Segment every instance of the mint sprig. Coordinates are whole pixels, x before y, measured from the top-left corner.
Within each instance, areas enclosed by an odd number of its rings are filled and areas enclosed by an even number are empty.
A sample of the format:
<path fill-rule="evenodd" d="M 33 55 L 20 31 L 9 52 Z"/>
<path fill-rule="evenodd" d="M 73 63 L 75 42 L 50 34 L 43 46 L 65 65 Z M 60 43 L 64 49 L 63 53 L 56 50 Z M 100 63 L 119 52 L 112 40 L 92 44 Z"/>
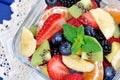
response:
<path fill-rule="evenodd" d="M 82 51 L 87 52 L 96 52 L 101 51 L 102 48 L 101 47 L 99 43 L 95 38 L 88 36 L 86 36 L 84 32 L 84 28 L 85 27 L 81 26 L 78 28 L 75 27 L 69 24 L 64 24 L 63 27 L 64 32 L 64 36 L 65 36 L 67 40 L 73 43 L 72 46 L 71 51 L 72 49 L 72 53 L 75 54 L 81 47 L 82 49 Z"/>

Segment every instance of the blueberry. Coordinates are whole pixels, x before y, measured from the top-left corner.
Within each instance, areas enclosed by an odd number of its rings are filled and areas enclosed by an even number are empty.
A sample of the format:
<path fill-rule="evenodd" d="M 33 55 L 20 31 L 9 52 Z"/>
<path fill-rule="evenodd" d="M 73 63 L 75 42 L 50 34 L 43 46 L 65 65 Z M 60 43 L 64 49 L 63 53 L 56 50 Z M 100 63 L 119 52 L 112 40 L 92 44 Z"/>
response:
<path fill-rule="evenodd" d="M 62 33 L 58 32 L 52 37 L 52 41 L 53 45 L 59 45 L 63 40 L 64 42 L 64 37 Z"/>
<path fill-rule="evenodd" d="M 86 26 L 85 29 L 85 34 L 91 36 L 95 36 L 96 33 L 93 27 L 91 26 Z"/>
<path fill-rule="evenodd" d="M 68 55 L 71 54 L 71 43 L 66 41 L 65 43 L 64 41 L 64 43 L 60 45 L 59 50 L 60 53 L 64 55 Z"/>
<path fill-rule="evenodd" d="M 49 6 L 53 6 L 57 4 L 58 0 L 45 0 L 46 4 Z"/>
<path fill-rule="evenodd" d="M 1 78 L 0 76 L 0 80 L 3 80 L 2 76 Z"/>
<path fill-rule="evenodd" d="M 107 66 L 104 71 L 105 71 L 104 74 L 104 78 L 105 76 L 104 80 L 112 80 L 115 75 L 115 69 L 114 71 L 113 67 L 109 66 Z"/>

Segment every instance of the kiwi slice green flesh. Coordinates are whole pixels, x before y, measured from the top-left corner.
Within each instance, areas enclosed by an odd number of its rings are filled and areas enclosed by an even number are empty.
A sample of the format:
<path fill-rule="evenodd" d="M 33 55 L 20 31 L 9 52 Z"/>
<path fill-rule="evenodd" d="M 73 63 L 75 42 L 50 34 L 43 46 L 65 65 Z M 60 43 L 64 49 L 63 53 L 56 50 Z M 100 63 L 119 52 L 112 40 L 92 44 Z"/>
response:
<path fill-rule="evenodd" d="M 50 59 L 51 59 L 50 46 L 48 41 L 46 39 L 38 48 L 34 53 L 32 57 L 31 62 L 32 66 L 37 66 L 46 62 Z"/>
<path fill-rule="evenodd" d="M 69 8 L 68 9 L 68 10 L 73 17 L 77 18 L 83 14 L 85 12 L 91 9 L 92 8 L 92 4 L 91 0 L 82 0 L 78 2 Z"/>
<path fill-rule="evenodd" d="M 116 38 L 119 38 L 120 36 L 120 30 L 118 24 L 114 24 L 116 25 L 116 30 L 113 36 Z"/>

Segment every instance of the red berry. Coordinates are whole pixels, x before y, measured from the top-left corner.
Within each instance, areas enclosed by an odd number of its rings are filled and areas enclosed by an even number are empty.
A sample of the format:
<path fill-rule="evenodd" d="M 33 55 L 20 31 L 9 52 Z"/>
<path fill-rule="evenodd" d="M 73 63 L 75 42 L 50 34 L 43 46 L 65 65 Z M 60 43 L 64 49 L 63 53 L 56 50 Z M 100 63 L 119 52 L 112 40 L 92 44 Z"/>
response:
<path fill-rule="evenodd" d="M 116 42 L 120 43 L 120 38 L 111 37 L 111 38 L 107 40 L 111 43 Z"/>
<path fill-rule="evenodd" d="M 83 14 L 78 18 L 79 22 L 80 22 L 84 25 L 86 26 L 89 25 L 96 29 L 98 29 L 99 28 L 96 22 L 90 13 L 91 12 L 87 12 Z"/>
<path fill-rule="evenodd" d="M 82 23 L 76 19 L 74 18 L 73 18 L 69 20 L 68 23 L 74 26 L 79 27 L 81 24 L 82 26 Z"/>
<path fill-rule="evenodd" d="M 65 77 L 63 76 L 70 74 L 69 69 L 63 64 L 62 60 L 62 56 L 60 55 L 54 55 L 49 61 L 47 67 L 48 72 L 49 76 L 51 79 L 52 80 L 65 80 L 63 78 Z"/>
<path fill-rule="evenodd" d="M 58 13 L 50 15 L 44 23 L 42 27 L 39 31 L 36 37 L 37 42 L 37 46 L 39 46 L 44 40 L 49 39 L 57 32 L 61 30 L 62 28 L 62 26 L 61 28 L 62 24 L 66 23 L 66 22 L 62 15 L 60 14 L 56 14 Z"/>
<path fill-rule="evenodd" d="M 78 73 L 74 73 L 72 74 L 66 75 L 63 80 L 84 80 L 82 75 Z"/>
<path fill-rule="evenodd" d="M 94 1 L 96 0 L 91 0 L 92 4 L 93 4 L 92 9 L 98 8 L 98 6 L 96 2 Z"/>

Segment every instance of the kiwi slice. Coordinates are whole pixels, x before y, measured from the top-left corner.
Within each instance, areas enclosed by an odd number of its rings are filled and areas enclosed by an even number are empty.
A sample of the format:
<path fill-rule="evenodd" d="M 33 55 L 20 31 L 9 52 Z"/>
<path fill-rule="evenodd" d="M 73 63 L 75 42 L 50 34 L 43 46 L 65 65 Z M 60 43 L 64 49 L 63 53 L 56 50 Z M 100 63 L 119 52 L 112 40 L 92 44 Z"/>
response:
<path fill-rule="evenodd" d="M 50 60 L 48 59 L 51 59 L 50 46 L 48 40 L 45 40 L 40 46 L 39 48 L 38 46 L 38 48 L 34 53 L 32 57 L 31 62 L 32 66 L 37 66 L 46 62 Z"/>
<path fill-rule="evenodd" d="M 118 24 L 114 24 L 116 25 L 116 29 L 114 35 L 112 35 L 116 38 L 119 38 L 120 36 L 120 30 Z"/>
<path fill-rule="evenodd" d="M 34 36 L 35 37 L 37 33 L 37 31 L 38 25 L 34 25 L 34 26 L 30 28 L 30 30 Z"/>
<path fill-rule="evenodd" d="M 91 0 L 82 0 L 78 2 L 69 8 L 68 9 L 68 10 L 73 17 L 77 18 L 84 13 L 92 8 L 92 4 Z"/>

